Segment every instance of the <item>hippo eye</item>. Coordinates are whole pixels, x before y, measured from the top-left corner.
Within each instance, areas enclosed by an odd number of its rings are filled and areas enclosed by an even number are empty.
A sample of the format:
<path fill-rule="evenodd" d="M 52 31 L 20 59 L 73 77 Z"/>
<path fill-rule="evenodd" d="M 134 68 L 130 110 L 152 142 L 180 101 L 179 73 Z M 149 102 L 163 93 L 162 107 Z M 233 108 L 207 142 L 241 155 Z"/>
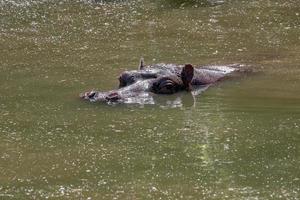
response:
<path fill-rule="evenodd" d="M 172 80 L 173 79 L 167 77 L 163 77 L 158 80 L 153 84 L 153 88 L 152 88 L 155 93 L 164 94 L 171 94 L 175 93 L 178 89 L 178 84 Z"/>
<path fill-rule="evenodd" d="M 168 84 L 161 86 L 159 90 L 161 92 L 159 93 L 166 94 L 170 94 L 174 93 L 175 87 L 176 86 L 172 83 L 168 83 Z"/>

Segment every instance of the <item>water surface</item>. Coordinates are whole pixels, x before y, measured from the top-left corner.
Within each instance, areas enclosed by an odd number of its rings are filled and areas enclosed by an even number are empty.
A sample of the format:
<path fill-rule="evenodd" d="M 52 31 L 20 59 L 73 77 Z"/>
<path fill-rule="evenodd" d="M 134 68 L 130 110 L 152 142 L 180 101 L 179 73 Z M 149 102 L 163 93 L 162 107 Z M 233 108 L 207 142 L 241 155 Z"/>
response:
<path fill-rule="evenodd" d="M 299 2 L 295 0 L 256 0 L 246 1 L 230 0 L 210 5 L 167 5 L 159 1 L 114 1 L 110 2 L 35 0 L 1 0 L 0 5 L 0 199 L 222 199 L 299 199 L 300 177 L 300 152 L 298 147 L 300 143 L 300 55 L 300 11 Z M 217 64 L 240 63 L 251 65 L 258 73 L 216 85 L 194 99 L 188 93 L 179 94 L 185 103 L 177 107 L 152 105 L 120 105 L 112 106 L 82 102 L 78 97 L 79 93 L 91 89 L 107 90 L 118 86 L 117 76 L 124 70 L 136 69 L 141 55 L 147 63 L 165 62 L 170 63 Z M 176 96 L 161 97 L 163 102 L 175 100 Z"/>

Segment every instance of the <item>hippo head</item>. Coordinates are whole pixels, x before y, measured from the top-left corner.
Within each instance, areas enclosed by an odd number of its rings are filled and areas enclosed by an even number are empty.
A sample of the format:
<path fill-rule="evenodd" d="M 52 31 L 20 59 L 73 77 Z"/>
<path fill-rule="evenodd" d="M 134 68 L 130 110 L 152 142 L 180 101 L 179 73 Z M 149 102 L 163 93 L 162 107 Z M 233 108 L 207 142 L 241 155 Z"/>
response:
<path fill-rule="evenodd" d="M 164 73 L 160 72 L 163 70 L 152 69 L 136 71 L 126 72 L 121 75 L 119 79 L 120 83 L 120 88 L 112 91 L 104 92 L 92 91 L 81 94 L 81 98 L 94 102 L 95 101 L 105 102 L 134 103 L 152 102 L 153 94 L 173 94 L 179 91 L 184 90 L 190 90 L 190 84 L 193 77 L 194 69 L 192 65 L 188 64 L 181 68 L 181 73 L 169 73 L 171 72 Z"/>

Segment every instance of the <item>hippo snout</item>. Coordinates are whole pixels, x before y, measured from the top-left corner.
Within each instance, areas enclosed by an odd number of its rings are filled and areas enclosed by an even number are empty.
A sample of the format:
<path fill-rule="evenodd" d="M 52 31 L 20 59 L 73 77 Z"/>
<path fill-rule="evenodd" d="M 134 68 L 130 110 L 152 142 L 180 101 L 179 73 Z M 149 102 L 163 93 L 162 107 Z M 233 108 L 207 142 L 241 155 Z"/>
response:
<path fill-rule="evenodd" d="M 113 91 L 109 92 L 104 92 L 90 91 L 88 92 L 87 92 L 80 94 L 80 98 L 91 101 L 92 102 L 96 101 L 109 102 L 115 102 L 121 99 L 121 97 L 118 92 Z"/>

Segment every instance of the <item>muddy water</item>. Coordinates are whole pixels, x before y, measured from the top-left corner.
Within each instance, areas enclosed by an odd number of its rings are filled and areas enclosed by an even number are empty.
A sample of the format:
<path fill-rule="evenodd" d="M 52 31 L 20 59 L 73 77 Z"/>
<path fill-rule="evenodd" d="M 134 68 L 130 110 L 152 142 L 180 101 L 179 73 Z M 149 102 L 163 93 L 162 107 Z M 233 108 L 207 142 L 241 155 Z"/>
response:
<path fill-rule="evenodd" d="M 140 0 L 136 1 L 96 2 L 88 1 L 35 1 L 1 0 L 0 5 L 0 199 L 216 199 L 299 199 L 300 177 L 300 152 L 298 147 L 300 143 L 300 11 L 299 1 L 263 0 L 241 1 L 229 0 L 215 4 L 181 5 L 170 2 Z M 174 63 L 213 64 L 242 63 L 252 66 L 258 73 L 216 85 L 194 99 L 188 93 L 180 94 L 185 103 L 175 106 L 158 106 L 122 105 L 112 106 L 82 102 L 78 98 L 79 93 L 89 89 L 107 90 L 116 86 L 119 73 L 127 69 L 135 69 L 142 55 L 147 63 L 167 62 Z M 165 102 L 176 100 L 176 95 L 161 98 Z"/>

